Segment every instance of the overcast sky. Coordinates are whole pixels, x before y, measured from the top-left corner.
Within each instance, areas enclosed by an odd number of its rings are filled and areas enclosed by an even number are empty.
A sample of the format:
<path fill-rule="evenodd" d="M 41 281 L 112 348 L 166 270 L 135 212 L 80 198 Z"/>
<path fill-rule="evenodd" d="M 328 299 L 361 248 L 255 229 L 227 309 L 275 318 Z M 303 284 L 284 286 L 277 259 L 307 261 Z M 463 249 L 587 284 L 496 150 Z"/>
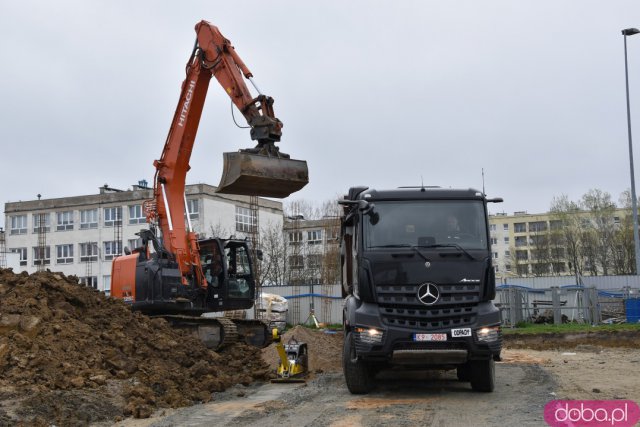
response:
<path fill-rule="evenodd" d="M 409 185 L 482 188 L 483 167 L 487 195 L 504 197 L 505 204 L 492 206 L 493 212 L 546 212 L 553 197 L 564 194 L 575 200 L 593 187 L 610 192 L 615 200 L 630 184 L 624 77 L 623 27 L 640 27 L 640 1 L 630 1 L 315 1 L 58 1 L 0 0 L 0 202 L 30 200 L 96 193 L 103 183 L 124 190 L 141 179 L 153 181 L 153 160 L 159 158 L 177 102 L 186 64 L 195 39 L 194 25 L 203 18 L 218 26 L 251 70 L 261 90 L 275 99 L 275 113 L 284 123 L 281 150 L 309 163 L 310 183 L 293 199 L 326 200 L 356 185 L 386 188 Z M 217 82 L 212 81 L 191 161 L 188 183 L 218 184 L 222 169 L 222 153 L 252 146 L 247 129 L 237 129 L 230 115 L 230 100 Z M 640 35 L 628 39 L 631 94 L 632 126 L 637 135 L 636 164 L 640 169 L 640 48 Z"/>

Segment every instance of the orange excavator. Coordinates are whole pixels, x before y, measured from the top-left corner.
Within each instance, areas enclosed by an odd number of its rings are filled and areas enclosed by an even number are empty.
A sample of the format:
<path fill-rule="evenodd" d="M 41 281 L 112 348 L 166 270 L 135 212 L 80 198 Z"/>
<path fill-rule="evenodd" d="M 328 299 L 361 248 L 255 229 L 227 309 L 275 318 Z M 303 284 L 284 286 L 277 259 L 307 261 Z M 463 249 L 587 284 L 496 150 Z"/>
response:
<path fill-rule="evenodd" d="M 211 77 L 215 77 L 247 121 L 252 139 L 258 143 L 255 147 L 223 154 L 224 163 L 222 179 L 216 191 L 221 193 L 280 198 L 288 196 L 308 184 L 308 169 L 305 161 L 292 159 L 275 145 L 281 138 L 283 123 L 274 115 L 272 98 L 261 93 L 253 81 L 253 75 L 217 27 L 204 20 L 195 25 L 197 38 L 186 67 L 186 75 L 178 103 L 160 159 L 155 161 L 154 198 L 143 205 L 150 228 L 139 232 L 143 245 L 118 257 L 112 263 L 112 296 L 130 303 L 133 309 L 149 315 L 163 317 L 175 326 L 193 330 L 209 348 L 217 348 L 237 340 L 260 346 L 268 344 L 271 334 L 264 322 L 201 316 L 205 313 L 251 308 L 255 299 L 254 252 L 246 240 L 212 238 L 199 241 L 186 214 L 185 182 L 191 155 Z M 259 95 L 253 98 L 243 78 L 251 82 Z"/>

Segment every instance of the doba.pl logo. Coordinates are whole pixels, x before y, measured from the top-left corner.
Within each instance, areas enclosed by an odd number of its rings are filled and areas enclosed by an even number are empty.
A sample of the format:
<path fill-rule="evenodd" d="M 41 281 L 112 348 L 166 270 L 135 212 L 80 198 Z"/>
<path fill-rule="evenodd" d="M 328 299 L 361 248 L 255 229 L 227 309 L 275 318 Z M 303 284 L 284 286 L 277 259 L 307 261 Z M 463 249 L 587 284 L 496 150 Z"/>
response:
<path fill-rule="evenodd" d="M 602 426 L 625 427 L 635 426 L 640 418 L 640 407 L 634 401 L 628 400 L 555 400 L 545 404 L 544 415 L 544 419 L 551 427 L 591 427 Z"/>

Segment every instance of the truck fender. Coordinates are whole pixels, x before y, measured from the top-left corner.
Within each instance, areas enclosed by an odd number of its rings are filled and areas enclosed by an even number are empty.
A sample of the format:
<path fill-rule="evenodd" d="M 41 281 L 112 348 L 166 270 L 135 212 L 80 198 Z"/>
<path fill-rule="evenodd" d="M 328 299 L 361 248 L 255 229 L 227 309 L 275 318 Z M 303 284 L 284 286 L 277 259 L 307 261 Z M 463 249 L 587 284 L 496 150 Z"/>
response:
<path fill-rule="evenodd" d="M 343 307 L 343 323 L 345 335 L 351 328 L 355 326 L 355 313 L 357 309 L 360 304 L 356 297 L 350 295 L 344 300 Z"/>

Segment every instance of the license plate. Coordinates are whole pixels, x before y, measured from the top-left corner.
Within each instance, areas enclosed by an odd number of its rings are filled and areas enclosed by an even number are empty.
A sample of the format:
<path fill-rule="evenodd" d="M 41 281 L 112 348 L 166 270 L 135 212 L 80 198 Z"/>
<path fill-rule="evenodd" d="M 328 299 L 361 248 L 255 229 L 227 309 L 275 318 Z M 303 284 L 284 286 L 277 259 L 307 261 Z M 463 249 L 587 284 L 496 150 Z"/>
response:
<path fill-rule="evenodd" d="M 445 333 L 436 333 L 434 334 L 414 334 L 414 341 L 446 341 L 447 339 L 447 334 Z"/>
<path fill-rule="evenodd" d="M 451 336 L 454 337 L 470 337 L 471 335 L 471 328 L 461 328 L 457 329 L 452 329 L 451 332 Z"/>

